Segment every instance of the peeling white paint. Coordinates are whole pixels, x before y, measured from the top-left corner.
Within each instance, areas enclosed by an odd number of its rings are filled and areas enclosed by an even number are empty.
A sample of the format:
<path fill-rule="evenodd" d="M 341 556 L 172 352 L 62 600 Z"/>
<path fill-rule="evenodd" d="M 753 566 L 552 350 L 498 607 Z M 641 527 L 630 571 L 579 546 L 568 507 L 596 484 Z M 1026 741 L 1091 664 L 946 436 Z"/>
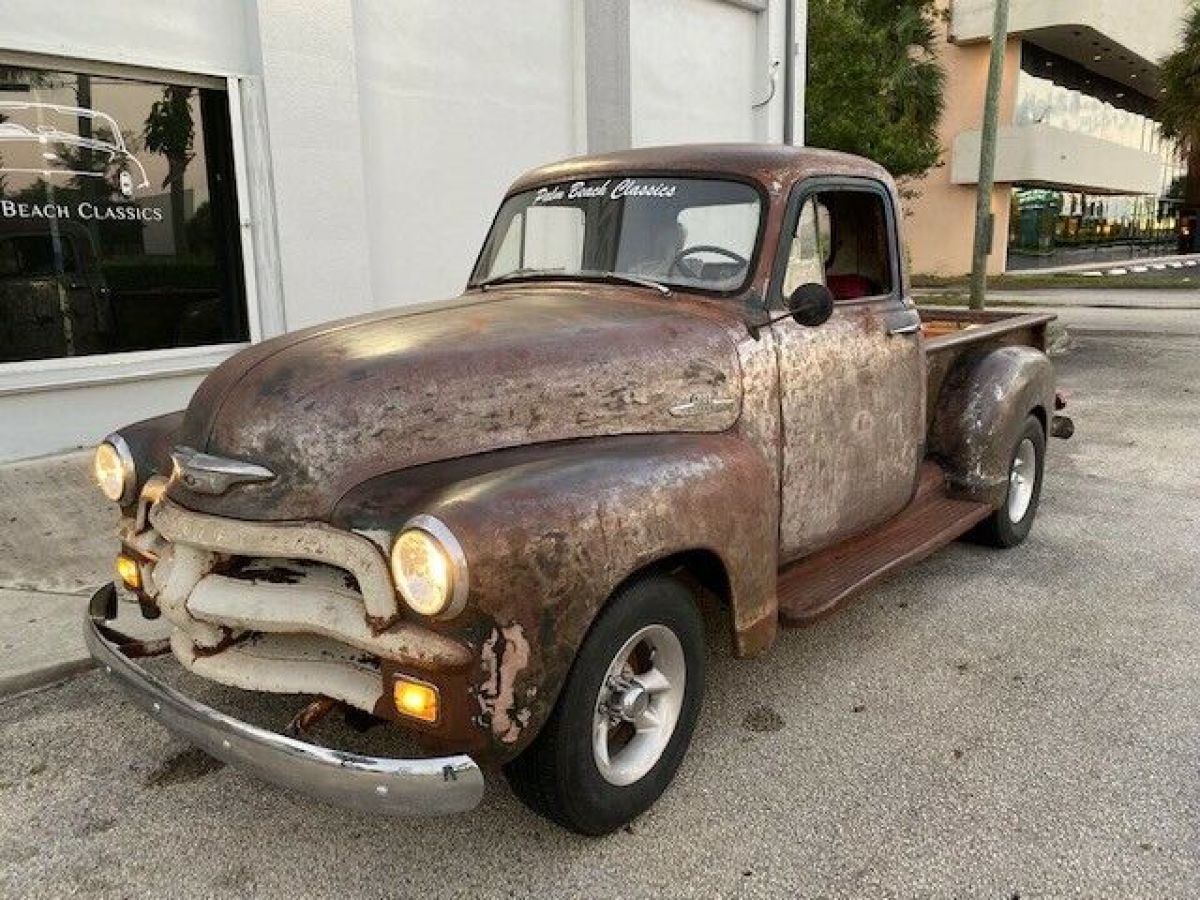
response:
<path fill-rule="evenodd" d="M 515 683 L 519 674 L 529 664 L 530 648 L 521 625 L 514 623 L 499 629 L 494 629 L 482 647 L 481 658 L 485 679 L 476 693 L 483 721 L 489 724 L 493 734 L 503 743 L 513 743 L 518 739 L 530 716 L 528 706 L 517 710 Z"/>

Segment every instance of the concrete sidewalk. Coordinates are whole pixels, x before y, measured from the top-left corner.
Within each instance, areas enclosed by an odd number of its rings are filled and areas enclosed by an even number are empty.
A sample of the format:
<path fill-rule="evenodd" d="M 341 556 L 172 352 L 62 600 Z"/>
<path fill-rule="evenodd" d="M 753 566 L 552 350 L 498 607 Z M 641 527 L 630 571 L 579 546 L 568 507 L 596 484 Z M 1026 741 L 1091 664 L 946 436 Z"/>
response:
<path fill-rule="evenodd" d="M 1035 303 L 1048 307 L 1093 308 L 1136 310 L 1200 310 L 1200 280 L 1195 290 L 1164 289 L 1097 289 L 1075 288 L 1044 290 L 989 290 L 987 299 L 990 306 L 1023 305 Z"/>
<path fill-rule="evenodd" d="M 83 619 L 89 594 L 112 577 L 112 560 L 117 548 L 116 533 L 118 514 L 114 506 L 103 498 L 90 478 L 90 450 L 0 465 L 0 644 L 0 697 L 59 680 L 91 665 L 83 643 Z"/>
<path fill-rule="evenodd" d="M 0 641 L 0 698 L 59 680 L 89 668 L 91 663 L 83 641 L 83 625 L 87 599 L 83 595 L 0 589 L 0 627 L 4 628 Z"/>
<path fill-rule="evenodd" d="M 104 498 L 90 476 L 91 451 L 79 451 L 0 465 L 0 588 L 24 589 L 41 592 L 71 594 L 82 593 L 112 578 L 112 560 L 117 548 L 116 529 L 120 516 L 115 506 Z"/>

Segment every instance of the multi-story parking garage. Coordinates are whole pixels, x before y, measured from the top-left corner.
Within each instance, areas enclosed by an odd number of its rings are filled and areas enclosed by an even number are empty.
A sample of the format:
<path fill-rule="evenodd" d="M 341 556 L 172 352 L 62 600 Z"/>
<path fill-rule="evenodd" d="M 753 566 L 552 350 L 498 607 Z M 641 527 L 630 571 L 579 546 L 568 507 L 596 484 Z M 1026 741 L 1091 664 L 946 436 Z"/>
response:
<path fill-rule="evenodd" d="M 1158 63 L 1177 46 L 1188 0 L 1130 3 L 1119 0 L 1011 0 L 993 206 L 995 225 L 990 267 L 991 272 L 1089 262 L 1174 251 L 1181 210 L 1184 168 L 1176 148 L 1161 137 L 1154 115 L 1159 92 Z M 943 61 L 947 71 L 947 108 L 942 127 L 945 162 L 917 186 L 921 197 L 911 204 L 911 250 L 915 272 L 958 276 L 970 270 L 973 239 L 972 228 L 980 155 L 980 132 L 994 8 L 991 0 L 945 0 Z"/>

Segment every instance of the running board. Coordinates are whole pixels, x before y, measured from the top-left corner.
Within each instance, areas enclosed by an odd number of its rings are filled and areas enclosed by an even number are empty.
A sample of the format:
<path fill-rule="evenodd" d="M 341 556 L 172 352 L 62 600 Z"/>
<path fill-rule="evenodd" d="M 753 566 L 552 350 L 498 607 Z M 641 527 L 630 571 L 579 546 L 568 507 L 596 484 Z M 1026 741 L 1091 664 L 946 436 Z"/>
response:
<path fill-rule="evenodd" d="M 992 513 L 993 508 L 984 503 L 952 499 L 946 495 L 943 471 L 933 463 L 925 463 L 916 495 L 906 509 L 885 523 L 788 566 L 779 572 L 777 587 L 780 620 L 786 625 L 805 625 L 829 613 L 880 578 L 924 559 L 965 533 Z"/>

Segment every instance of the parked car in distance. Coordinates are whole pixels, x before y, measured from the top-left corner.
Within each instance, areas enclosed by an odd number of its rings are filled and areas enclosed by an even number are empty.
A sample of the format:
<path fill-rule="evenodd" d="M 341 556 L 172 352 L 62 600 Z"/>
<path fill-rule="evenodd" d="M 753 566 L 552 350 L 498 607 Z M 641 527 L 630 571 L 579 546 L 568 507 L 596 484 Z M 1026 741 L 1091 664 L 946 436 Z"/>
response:
<path fill-rule="evenodd" d="M 371 813 L 404 814 L 463 811 L 482 798 L 482 763 L 499 763 L 523 802 L 566 827 L 590 835 L 613 831 L 652 805 L 682 763 L 703 705 L 707 606 L 743 658 L 768 652 L 782 625 L 803 625 L 831 611 L 868 584 L 964 535 L 1002 549 L 1024 541 L 1037 515 L 1048 435 L 1068 436 L 1044 343 L 1048 316 L 946 311 L 923 323 L 910 297 L 894 181 L 877 164 L 833 152 L 782 146 L 722 145 L 637 150 L 549 165 L 518 178 L 501 205 L 463 295 L 451 301 L 379 312 L 274 338 L 231 357 L 203 381 L 186 410 L 121 429 L 97 448 L 96 478 L 123 513 L 117 580 L 93 596 L 86 638 L 100 664 L 159 722 L 210 753 L 282 786 Z M 194 676 L 251 691 L 313 695 L 282 734 L 207 707 L 136 662 L 167 650 Z M 409 731 L 430 755 L 396 760 L 323 747 L 305 735 L 334 708 Z M 167 643 L 132 642 L 119 629 L 119 596 L 171 624 Z"/>

